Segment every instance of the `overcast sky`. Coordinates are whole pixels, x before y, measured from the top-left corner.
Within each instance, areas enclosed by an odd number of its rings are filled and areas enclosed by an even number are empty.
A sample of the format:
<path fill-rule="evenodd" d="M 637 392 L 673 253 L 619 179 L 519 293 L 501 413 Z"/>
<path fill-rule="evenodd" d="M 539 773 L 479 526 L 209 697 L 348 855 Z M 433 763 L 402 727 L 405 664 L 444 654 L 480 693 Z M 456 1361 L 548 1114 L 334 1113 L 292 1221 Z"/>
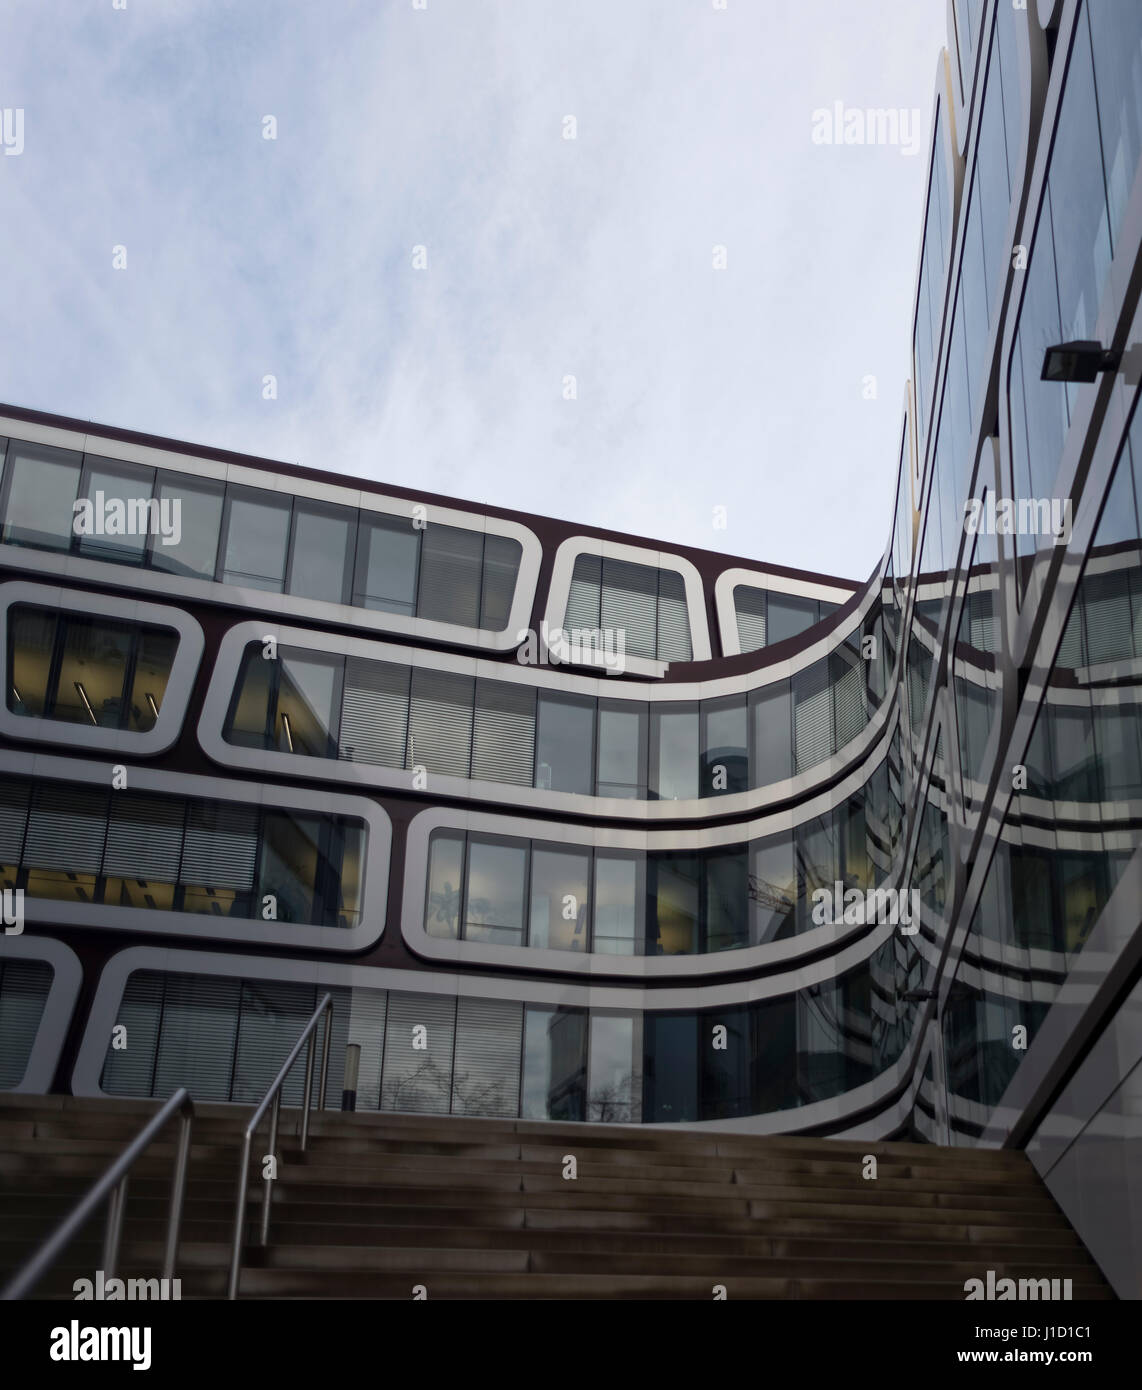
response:
<path fill-rule="evenodd" d="M 0 7 L 0 109 L 23 110 L 23 152 L 0 160 L 0 263 L 3 267 L 0 401 L 769 561 L 864 579 L 883 552 L 890 522 L 938 54 L 945 41 L 946 0 L 122 0 L 5 0 Z M 814 114 L 837 106 L 919 111 L 911 145 L 815 143 Z"/>

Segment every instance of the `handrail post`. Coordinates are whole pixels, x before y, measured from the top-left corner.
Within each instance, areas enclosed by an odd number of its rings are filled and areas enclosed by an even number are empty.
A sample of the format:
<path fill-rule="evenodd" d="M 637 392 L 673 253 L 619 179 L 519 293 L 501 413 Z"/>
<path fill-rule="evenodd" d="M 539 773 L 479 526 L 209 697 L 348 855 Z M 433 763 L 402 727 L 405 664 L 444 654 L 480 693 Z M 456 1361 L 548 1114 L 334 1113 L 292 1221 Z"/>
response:
<path fill-rule="evenodd" d="M 309 1112 L 311 1102 L 316 1040 L 316 1033 L 311 1031 L 308 1041 L 302 1110 L 300 1121 L 300 1147 L 304 1151 L 307 1144 Z"/>
<path fill-rule="evenodd" d="M 276 1153 L 280 1114 L 281 1088 L 275 1092 L 272 1110 L 268 1154 L 271 1160 L 271 1174 L 276 1162 Z M 265 1176 L 260 1233 L 260 1245 L 267 1246 L 270 1216 L 271 1196 L 274 1176 Z"/>
<path fill-rule="evenodd" d="M 317 1106 L 318 1111 L 323 1109 L 327 1092 L 329 1061 L 331 1045 L 332 1017 L 332 1001 L 325 1011 L 322 1062 L 319 1091 Z M 303 1138 L 302 1148 L 305 1149 L 306 1145 Z"/>
<path fill-rule="evenodd" d="M 181 1117 L 175 1172 L 172 1181 L 171 1204 L 162 1277 L 169 1280 L 173 1278 L 179 1241 L 182 1214 L 184 1203 L 190 1156 L 191 1118 L 185 1111 Z"/>
<path fill-rule="evenodd" d="M 125 1174 L 112 1190 L 108 1204 L 108 1215 L 104 1241 L 102 1262 L 105 1279 L 110 1280 L 116 1276 L 121 1239 L 123 1220 L 126 1201 L 127 1178 Z"/>
<path fill-rule="evenodd" d="M 327 1088 L 328 1067 L 331 1038 L 333 997 L 327 990 L 314 1011 L 247 1125 L 244 1134 L 233 1230 L 227 1297 L 232 1301 L 238 1297 L 249 1192 L 249 1165 L 253 1139 L 261 1119 L 272 1102 L 268 1157 L 272 1159 L 271 1169 L 275 1169 L 283 1086 L 299 1058 L 303 1046 L 307 1047 L 306 1070 L 300 1129 L 301 1149 L 305 1151 L 308 1140 L 309 1113 L 312 1095 L 317 1024 L 324 1018 L 324 1048 L 320 1084 L 322 1098 Z M 264 1188 L 260 1224 L 260 1243 L 264 1248 L 268 1243 L 274 1177 L 266 1176 Z"/>
<path fill-rule="evenodd" d="M 243 1239 L 247 1213 L 247 1197 L 249 1164 L 252 1138 L 252 1133 L 248 1129 L 244 1135 L 242 1156 L 240 1165 L 228 1287 L 228 1299 L 233 1300 L 237 1298 L 240 1276 Z"/>

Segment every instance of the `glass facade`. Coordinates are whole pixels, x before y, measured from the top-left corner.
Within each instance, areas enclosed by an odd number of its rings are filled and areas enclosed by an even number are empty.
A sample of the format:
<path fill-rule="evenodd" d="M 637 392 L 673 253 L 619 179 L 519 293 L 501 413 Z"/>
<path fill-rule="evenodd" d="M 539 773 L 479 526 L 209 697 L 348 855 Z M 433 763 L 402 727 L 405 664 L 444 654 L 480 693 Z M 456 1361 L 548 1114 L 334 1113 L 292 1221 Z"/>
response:
<path fill-rule="evenodd" d="M 335 1048 L 362 1047 L 360 1109 L 604 1122 L 755 1127 L 972 1144 L 1006 1142 L 1066 1084 L 1055 1005 L 1081 1007 L 1093 1037 L 1116 1036 L 1109 1097 L 1142 1057 L 1142 1040 L 1122 1008 L 1138 913 L 1123 897 L 1142 828 L 1142 434 L 1132 360 L 1091 383 L 1042 380 L 1044 349 L 1074 337 L 1129 349 L 1138 308 L 1138 168 L 1142 147 L 1142 6 L 1118 0 L 1057 5 L 1044 33 L 1035 7 L 954 0 L 962 101 L 939 87 L 921 225 L 913 358 L 882 561 L 842 622 L 828 602 L 736 582 L 729 613 L 742 655 L 654 679 L 528 671 L 489 641 L 476 661 L 439 634 L 365 645 L 332 621 L 317 640 L 312 600 L 494 632 L 506 626 L 520 568 L 520 546 L 493 533 L 342 507 L 256 481 L 253 460 L 240 485 L 120 461 L 18 439 L 4 440 L 0 543 L 11 574 L 57 566 L 66 584 L 141 596 L 153 570 L 230 586 L 188 603 L 209 643 L 179 743 L 158 766 L 172 779 L 263 780 L 258 796 L 157 795 L 29 773 L 0 781 L 0 882 L 81 931 L 84 904 L 263 921 L 263 901 L 277 905 L 256 965 L 202 950 L 198 966 L 132 968 L 115 1010 L 142 1045 L 117 1055 L 84 1011 L 100 986 L 93 973 L 73 1025 L 81 1049 L 97 1048 L 106 1091 L 156 1097 L 186 1083 L 203 1099 L 248 1100 L 272 1072 L 338 961 L 322 943 L 291 951 L 292 924 L 349 927 L 362 923 L 365 824 L 335 810 L 346 784 L 388 812 L 395 828 L 388 918 L 336 982 Z M 112 615 L 82 616 L 17 600 L 9 610 L 6 708 L 27 720 L 54 720 L 74 757 L 90 761 L 89 726 L 146 730 L 162 708 L 175 634 Z M 568 630 L 621 629 L 629 654 L 666 663 L 694 661 L 685 586 L 678 570 L 578 553 L 564 618 Z M 0 1078 L 22 1076 L 44 991 L 17 971 L 0 935 Z M 179 538 L 72 529 L 76 501 L 108 515 L 150 501 L 182 504 Z M 267 592 L 300 600 L 275 651 L 252 640 L 235 663 L 225 634 L 257 613 Z M 535 618 L 560 545 L 605 543 L 544 522 Z M 93 925 L 99 969 L 122 948 L 132 914 L 122 911 L 113 935 Z M 717 563 L 692 551 L 708 612 L 718 609 Z M 1018 524 L 1070 505 L 1074 531 Z M 322 813 L 290 807 L 291 786 L 319 792 Z M 842 593 L 845 583 L 807 574 L 789 587 Z M 765 788 L 752 804 L 714 801 Z"/>
<path fill-rule="evenodd" d="M 425 521 L 412 511 L 405 517 L 317 502 L 282 491 L 212 481 L 172 470 L 147 468 L 16 439 L 8 441 L 0 502 L 0 544 L 55 551 L 253 590 L 342 604 L 491 631 L 506 629 L 522 555 L 521 543 L 512 538 Z"/>
<path fill-rule="evenodd" d="M 859 737 L 882 704 L 887 686 L 883 623 L 878 604 L 839 649 L 793 676 L 744 694 L 704 701 L 654 703 L 603 698 L 405 666 L 396 662 L 322 655 L 289 645 L 272 650 L 253 642 L 246 649 L 223 730 L 230 744 L 409 770 L 419 767 L 453 777 L 512 783 L 584 796 L 673 801 L 715 797 L 765 786 L 813 769 Z"/>

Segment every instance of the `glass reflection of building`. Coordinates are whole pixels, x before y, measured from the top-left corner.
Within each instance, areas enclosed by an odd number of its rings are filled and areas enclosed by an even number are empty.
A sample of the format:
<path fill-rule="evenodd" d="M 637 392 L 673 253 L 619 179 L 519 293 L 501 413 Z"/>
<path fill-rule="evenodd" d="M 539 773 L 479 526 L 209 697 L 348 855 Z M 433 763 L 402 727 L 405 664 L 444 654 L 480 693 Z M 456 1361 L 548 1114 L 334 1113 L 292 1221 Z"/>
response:
<path fill-rule="evenodd" d="M 34 1074 L 60 1090 L 158 1096 L 185 1082 L 203 1099 L 249 1100 L 324 988 L 335 995 L 334 1048 L 361 1045 L 358 1108 L 1024 1145 L 1117 1287 L 1142 1265 L 1142 1233 L 1083 1205 L 1091 1181 L 1123 1210 L 1139 1210 L 1139 828 L 1142 823 L 1142 428 L 1136 411 L 1142 131 L 1142 7 L 1133 0 L 953 0 L 948 48 L 938 62 L 907 387 L 885 557 L 861 585 L 0 407 L 0 606 L 7 674 L 0 729 L 9 774 L 0 784 L 0 887 L 24 892 L 26 931 L 0 938 L 0 1073 L 9 1087 Z M 519 660 L 524 632 L 620 630 L 627 659 L 623 674 Z M 179 537 L 73 534 L 73 503 L 96 497 L 180 506 Z M 919 920 L 908 925 L 814 918 L 820 893 L 916 892 Z M 1124 357 L 1092 384 L 1042 381 L 1044 349 L 1068 339 L 1095 339 Z M 964 524 L 969 501 L 983 518 L 1069 512 L 1068 533 Z M 115 1020 L 140 1042 L 126 1055 L 106 1050 Z"/>

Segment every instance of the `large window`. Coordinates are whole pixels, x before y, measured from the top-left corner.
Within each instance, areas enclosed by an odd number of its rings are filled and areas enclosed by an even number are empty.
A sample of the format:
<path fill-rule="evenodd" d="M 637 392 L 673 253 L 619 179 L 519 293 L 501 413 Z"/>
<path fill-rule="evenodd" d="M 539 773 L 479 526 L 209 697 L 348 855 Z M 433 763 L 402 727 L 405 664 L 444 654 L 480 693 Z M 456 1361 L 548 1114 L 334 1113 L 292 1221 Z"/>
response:
<path fill-rule="evenodd" d="M 259 642 L 247 647 L 223 734 L 233 744 L 394 768 L 425 767 L 430 773 L 603 798 L 678 801 L 721 796 L 773 784 L 815 767 L 858 737 L 886 692 L 887 666 L 881 610 L 877 604 L 866 616 L 862 631 L 877 637 L 875 651 L 865 660 L 857 631 L 829 655 L 795 675 L 745 695 L 701 701 L 654 704 L 576 694 L 438 669 L 282 648 L 269 658 Z"/>
<path fill-rule="evenodd" d="M 34 783 L 9 778 L 0 799 L 0 861 L 5 877 L 31 897 L 208 915 L 351 928 L 361 920 L 366 827 L 356 818 L 295 812 L 236 803 L 50 781 Z"/>
<path fill-rule="evenodd" d="M 875 769 L 865 787 L 822 816 L 745 844 L 685 850 L 592 849 L 585 846 L 446 829 L 431 832 L 424 923 L 428 936 L 549 949 L 619 955 L 685 955 L 713 953 L 763 944 L 815 928 L 813 892 L 824 888 L 832 903 L 835 887 L 865 890 L 891 880 L 899 865 L 901 804 L 891 788 L 888 759 Z"/>
<path fill-rule="evenodd" d="M 145 732 L 155 727 L 178 644 L 178 636 L 173 630 L 68 613 L 30 605 L 13 605 L 8 614 L 7 703 L 13 713 L 64 722 Z"/>
<path fill-rule="evenodd" d="M 332 603 L 350 603 L 359 607 L 490 631 L 504 631 L 509 618 L 523 549 L 516 539 L 484 532 L 475 517 L 470 529 L 320 502 L 281 491 L 210 480 L 17 440 L 0 441 L 8 457 L 0 497 L 0 543 L 75 553 L 91 559 L 152 568 L 165 573 Z M 671 625 L 668 595 L 660 604 L 667 630 Z"/>
<path fill-rule="evenodd" d="M 576 557 L 563 625 L 568 632 L 604 630 L 622 635 L 622 649 L 630 656 L 668 662 L 691 661 L 692 647 L 684 579 L 679 572 L 591 554 L 581 554 Z"/>

